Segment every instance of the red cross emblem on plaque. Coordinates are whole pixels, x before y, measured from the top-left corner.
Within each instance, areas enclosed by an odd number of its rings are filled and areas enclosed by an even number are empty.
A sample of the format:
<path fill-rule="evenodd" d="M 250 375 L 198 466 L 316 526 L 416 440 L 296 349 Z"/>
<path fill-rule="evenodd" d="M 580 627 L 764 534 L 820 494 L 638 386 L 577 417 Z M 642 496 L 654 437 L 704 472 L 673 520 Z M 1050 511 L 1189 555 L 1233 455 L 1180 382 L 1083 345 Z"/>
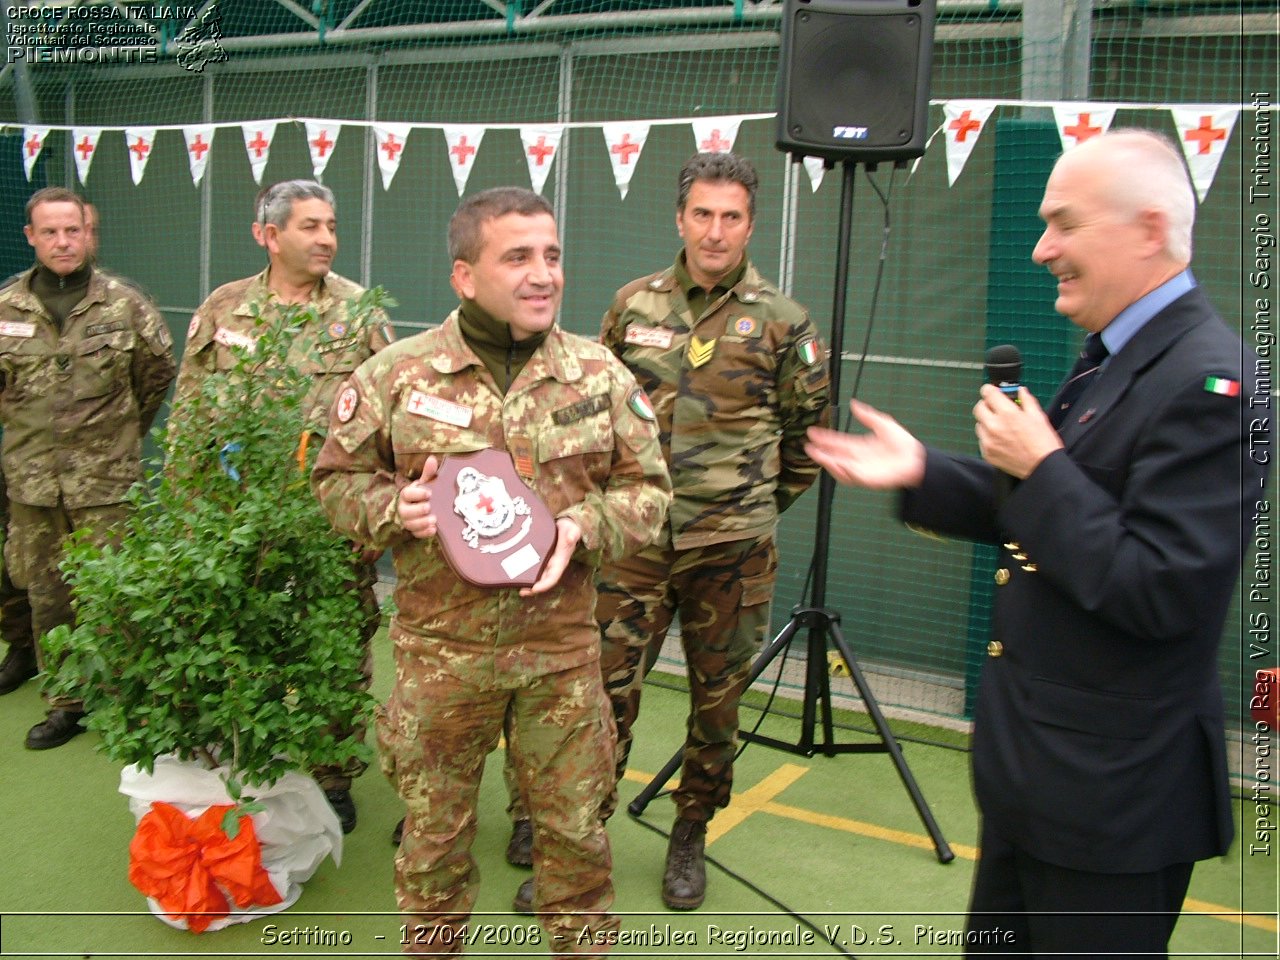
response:
<path fill-rule="evenodd" d="M 625 165 L 629 165 L 631 154 L 638 153 L 641 145 L 631 142 L 629 133 L 624 133 L 618 142 L 610 147 L 611 152 L 619 155 L 621 164 Z"/>
<path fill-rule="evenodd" d="M 328 149 L 334 145 L 334 141 L 327 139 L 327 130 L 321 129 L 318 137 L 314 140 L 310 141 L 311 145 L 316 148 L 319 157 L 323 159 Z"/>
<path fill-rule="evenodd" d="M 1201 155 L 1210 154 L 1212 142 L 1225 139 L 1226 133 L 1225 128 L 1216 128 L 1212 126 L 1212 117 L 1208 115 L 1203 115 L 1197 128 L 1190 129 L 1183 137 L 1188 141 L 1198 141 L 1198 148 L 1197 153 Z"/>
<path fill-rule="evenodd" d="M 43 142 L 38 135 L 33 134 L 30 140 L 23 145 L 27 148 L 28 156 L 33 157 L 37 155 L 42 147 Z"/>
<path fill-rule="evenodd" d="M 339 398 L 336 411 L 338 420 L 343 423 L 349 422 L 353 417 L 358 405 L 358 394 L 354 387 L 347 387 L 342 393 Z"/>
<path fill-rule="evenodd" d="M 394 133 L 388 133 L 385 142 L 380 146 L 386 153 L 389 161 L 394 162 L 398 153 L 404 148 L 404 145 L 396 140 Z"/>
<path fill-rule="evenodd" d="M 202 160 L 205 152 L 209 149 L 209 145 L 203 141 L 201 134 L 197 134 L 188 148 L 191 153 L 195 155 L 195 159 L 198 161 Z"/>
<path fill-rule="evenodd" d="M 980 122 L 972 117 L 970 110 L 965 110 L 954 120 L 949 125 L 949 129 L 956 131 L 955 141 L 960 142 L 967 142 L 967 132 L 979 130 L 981 126 Z"/>
<path fill-rule="evenodd" d="M 457 166 L 465 166 L 468 158 L 476 153 L 476 147 L 467 143 L 467 135 L 463 135 L 453 147 L 451 147 L 449 152 L 457 156 Z"/>
<path fill-rule="evenodd" d="M 546 158 L 554 154 L 555 148 L 547 144 L 545 135 L 540 135 L 535 143 L 528 147 L 527 153 L 535 158 L 535 166 L 542 166 Z"/>
<path fill-rule="evenodd" d="M 1090 114 L 1086 112 L 1078 114 L 1077 124 L 1073 126 L 1064 127 L 1063 132 L 1067 135 L 1075 138 L 1078 144 L 1102 133 L 1101 126 L 1089 126 Z"/>
<path fill-rule="evenodd" d="M 703 151 L 710 152 L 721 152 L 728 151 L 732 145 L 728 140 L 721 137 L 720 129 L 716 128 L 711 130 L 708 139 L 702 142 L 700 146 Z"/>
<path fill-rule="evenodd" d="M 87 160 L 94 151 L 95 147 L 86 134 L 82 140 L 75 148 L 77 152 L 81 153 L 82 159 Z"/>
<path fill-rule="evenodd" d="M 137 141 L 128 149 L 136 154 L 138 161 L 142 161 L 149 152 L 151 148 L 144 138 L 138 137 Z"/>
<path fill-rule="evenodd" d="M 255 131 L 255 138 L 247 144 L 248 148 L 253 149 L 256 157 L 261 158 L 265 150 L 270 146 L 270 142 L 264 138 L 262 131 Z"/>

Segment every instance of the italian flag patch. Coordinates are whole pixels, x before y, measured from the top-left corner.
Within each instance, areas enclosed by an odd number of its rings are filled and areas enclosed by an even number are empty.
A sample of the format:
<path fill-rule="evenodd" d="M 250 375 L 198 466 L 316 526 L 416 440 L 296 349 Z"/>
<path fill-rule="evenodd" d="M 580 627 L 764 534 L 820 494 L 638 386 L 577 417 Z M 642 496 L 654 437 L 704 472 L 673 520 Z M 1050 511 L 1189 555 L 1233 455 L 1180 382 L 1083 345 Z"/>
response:
<path fill-rule="evenodd" d="M 629 407 L 637 416 L 649 421 L 656 421 L 656 414 L 647 395 L 641 388 L 637 387 L 630 394 L 627 402 Z"/>
<path fill-rule="evenodd" d="M 1230 397 L 1235 397 L 1239 395 L 1240 391 L 1240 385 L 1238 381 L 1217 377 L 1207 377 L 1204 384 L 1204 389 L 1208 392 Z"/>
<path fill-rule="evenodd" d="M 797 350 L 803 362 L 807 365 L 812 365 L 819 359 L 819 351 L 817 343 L 813 338 L 807 338 L 797 344 Z"/>

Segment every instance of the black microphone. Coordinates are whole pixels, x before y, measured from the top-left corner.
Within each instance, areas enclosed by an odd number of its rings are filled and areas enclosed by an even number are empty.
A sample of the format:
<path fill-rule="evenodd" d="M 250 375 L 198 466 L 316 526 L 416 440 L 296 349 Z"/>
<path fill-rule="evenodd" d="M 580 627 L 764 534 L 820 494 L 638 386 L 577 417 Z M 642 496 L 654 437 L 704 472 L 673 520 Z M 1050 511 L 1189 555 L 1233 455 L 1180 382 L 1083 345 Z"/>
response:
<path fill-rule="evenodd" d="M 999 389 L 1014 402 L 1018 402 L 1018 397 L 1022 368 L 1022 358 L 1018 348 L 1008 343 L 989 348 L 985 356 L 985 371 L 988 381 Z"/>

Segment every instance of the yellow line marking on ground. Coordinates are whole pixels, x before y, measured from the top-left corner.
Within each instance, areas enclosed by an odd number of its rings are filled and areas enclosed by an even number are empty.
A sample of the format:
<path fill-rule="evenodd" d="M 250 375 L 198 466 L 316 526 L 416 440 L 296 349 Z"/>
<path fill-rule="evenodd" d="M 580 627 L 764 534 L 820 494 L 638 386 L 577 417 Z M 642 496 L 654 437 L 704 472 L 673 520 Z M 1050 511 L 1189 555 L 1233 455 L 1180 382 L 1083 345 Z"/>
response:
<path fill-rule="evenodd" d="M 774 798 L 799 779 L 808 769 L 792 764 L 784 764 L 754 787 L 735 795 L 729 807 L 719 813 L 709 826 L 706 841 L 708 845 L 755 813 L 766 813 L 783 818 L 910 847 L 934 851 L 932 838 L 848 818 L 825 814 L 777 802 Z M 1277 919 L 1261 914 L 1240 912 L 1229 907 L 1188 897 L 1184 902 L 1184 913 L 1202 914 L 1219 921 L 1247 926 L 1273 933 L 1280 931 Z M 951 849 L 958 858 L 975 861 L 978 855 L 977 847 L 951 843 Z M 628 768 L 624 778 L 648 785 L 655 775 Z M 668 783 L 677 781 L 678 771 Z"/>

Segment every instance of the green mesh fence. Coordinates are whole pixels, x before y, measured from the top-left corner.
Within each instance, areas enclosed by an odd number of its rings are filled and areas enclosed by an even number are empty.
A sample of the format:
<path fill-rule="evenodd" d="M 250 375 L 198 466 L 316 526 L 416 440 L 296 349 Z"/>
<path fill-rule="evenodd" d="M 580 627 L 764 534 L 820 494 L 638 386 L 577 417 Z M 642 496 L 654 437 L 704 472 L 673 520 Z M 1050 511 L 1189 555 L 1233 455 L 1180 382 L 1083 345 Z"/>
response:
<path fill-rule="evenodd" d="M 336 191 L 342 244 L 335 268 L 367 285 L 383 284 L 400 303 L 392 316 L 402 334 L 439 322 L 454 305 L 444 236 L 459 193 L 450 157 L 466 156 L 466 191 L 532 180 L 528 151 L 555 145 L 542 190 L 556 204 L 567 254 L 563 326 L 591 336 L 614 289 L 670 262 L 675 253 L 674 184 L 677 168 L 701 143 L 728 139 L 759 166 L 762 182 L 751 256 L 829 329 L 840 184 L 838 167 L 819 181 L 773 148 L 781 2 L 617 0 L 298 0 L 209 0 L 194 6 L 82 2 L 9 5 L 3 10 L 9 50 L 0 78 L 0 269 L 13 272 L 31 262 L 20 230 L 24 197 L 40 184 L 72 184 L 100 208 L 102 263 L 135 279 L 157 299 L 181 345 L 191 313 L 211 288 L 264 266 L 249 229 L 257 183 L 250 158 L 270 138 L 260 182 L 313 175 L 312 139 L 325 144 L 323 180 Z M 1071 18 L 1056 1 L 940 0 L 926 154 L 911 169 L 857 172 L 840 410 L 855 382 L 862 398 L 892 412 L 928 442 L 975 451 L 970 412 L 988 345 L 1015 341 L 1027 358 L 1026 382 L 1043 398 L 1053 391 L 1079 339 L 1054 311 L 1051 278 L 1029 261 L 1043 179 L 1062 144 L 1055 102 L 1096 124 L 1112 108 L 1114 125 L 1154 127 L 1176 137 L 1205 136 L 1218 159 L 1199 210 L 1194 271 L 1226 317 L 1259 344 L 1255 284 L 1256 216 L 1275 217 L 1274 196 L 1249 196 L 1250 185 L 1270 184 L 1271 105 L 1277 93 L 1275 3 L 1096 1 Z M 992 557 L 980 547 L 918 538 L 895 523 L 888 496 L 842 490 L 835 496 L 828 595 L 883 707 L 937 722 L 966 720 L 990 606 Z M 775 629 L 804 598 L 814 537 L 816 491 L 783 517 Z M 1263 609 L 1247 595 L 1258 568 L 1252 555 L 1223 645 L 1222 676 L 1231 706 L 1244 718 L 1252 668 L 1275 663 L 1274 644 L 1250 661 L 1246 617 Z M 970 100 L 991 114 L 964 138 L 973 151 L 951 184 L 946 160 Z M 872 327 L 871 295 L 882 244 L 883 206 L 872 185 L 889 196 L 893 228 Z M 643 137 L 624 199 L 609 158 Z M 77 171 L 75 146 L 94 147 L 87 178 Z M 393 153 L 400 162 L 388 187 L 378 159 Z M 192 155 L 206 162 L 199 185 L 193 184 Z M 138 184 L 129 156 L 147 159 Z M 1256 268 L 1274 278 L 1269 257 Z"/>

